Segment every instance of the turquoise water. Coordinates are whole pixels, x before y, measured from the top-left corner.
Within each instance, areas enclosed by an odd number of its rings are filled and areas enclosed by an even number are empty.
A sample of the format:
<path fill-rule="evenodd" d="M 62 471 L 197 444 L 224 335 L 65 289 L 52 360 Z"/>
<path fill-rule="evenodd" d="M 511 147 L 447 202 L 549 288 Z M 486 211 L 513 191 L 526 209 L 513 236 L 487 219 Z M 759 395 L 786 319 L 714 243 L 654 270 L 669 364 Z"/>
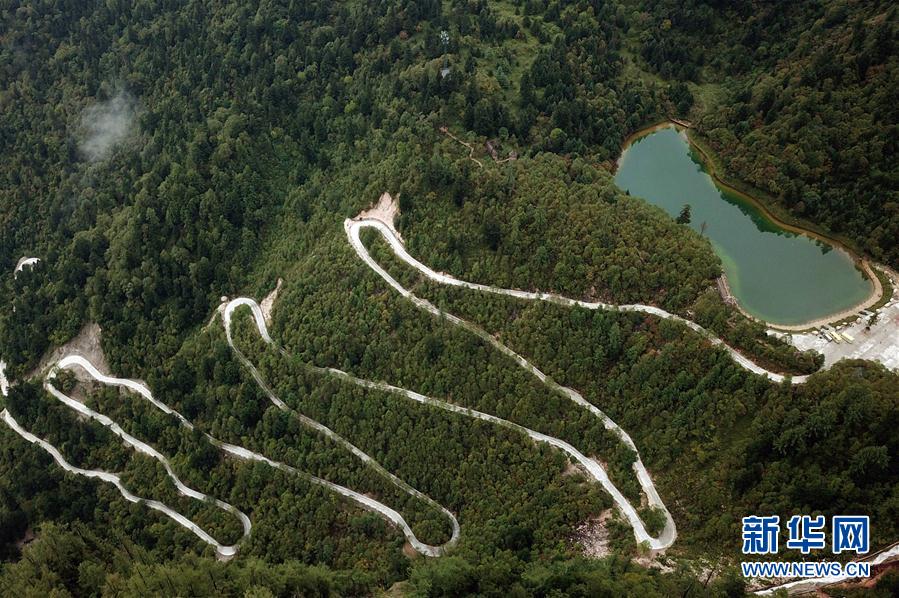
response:
<path fill-rule="evenodd" d="M 736 195 L 718 187 L 682 134 L 671 127 L 659 130 L 635 141 L 623 152 L 615 179 L 619 187 L 664 209 L 675 218 L 685 204 L 691 204 L 692 219 L 690 226 L 699 232 L 706 222 L 705 234 L 721 259 L 732 292 L 743 308 L 754 316 L 776 324 L 797 324 L 828 316 L 857 305 L 870 295 L 872 287 L 845 251 L 813 238 L 782 229 L 763 215 L 755 206 Z"/>

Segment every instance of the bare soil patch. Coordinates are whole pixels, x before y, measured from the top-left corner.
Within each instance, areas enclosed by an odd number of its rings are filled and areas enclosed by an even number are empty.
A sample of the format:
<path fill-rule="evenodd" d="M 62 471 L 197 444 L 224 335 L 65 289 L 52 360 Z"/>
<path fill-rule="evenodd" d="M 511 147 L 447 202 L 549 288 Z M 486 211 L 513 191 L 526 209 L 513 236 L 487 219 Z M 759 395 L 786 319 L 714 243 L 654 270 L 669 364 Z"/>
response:
<path fill-rule="evenodd" d="M 43 375 L 55 363 L 63 357 L 70 354 L 76 354 L 84 357 L 95 365 L 97 369 L 106 374 L 110 372 L 109 366 L 102 349 L 101 342 L 102 329 L 96 322 L 89 322 L 83 326 L 77 335 L 64 344 L 52 350 L 44 355 L 36 368 L 29 372 L 28 379 Z M 72 368 L 72 372 L 80 382 L 92 382 L 91 378 L 79 368 Z"/>
<path fill-rule="evenodd" d="M 88 322 L 72 340 L 54 349 L 42 357 L 39 365 L 28 373 L 28 379 L 45 376 L 50 368 L 58 361 L 67 355 L 80 355 L 95 365 L 97 369 L 106 374 L 110 374 L 109 365 L 99 340 L 103 331 L 96 322 Z M 72 398 L 83 403 L 87 396 L 87 391 L 94 388 L 96 381 L 86 372 L 80 368 L 73 368 L 66 371 L 72 374 L 79 383 L 70 394 Z"/>
<path fill-rule="evenodd" d="M 399 213 L 399 201 L 394 199 L 389 192 L 384 192 L 374 206 L 361 212 L 355 219 L 366 219 L 366 218 L 379 220 L 387 224 L 402 242 L 402 239 L 395 227 L 395 218 Z"/>
<path fill-rule="evenodd" d="M 608 509 L 596 517 L 591 517 L 577 526 L 572 539 L 581 548 L 584 555 L 593 558 L 602 558 L 611 554 L 609 539 L 609 532 L 605 524 L 612 517 L 612 509 Z"/>
<path fill-rule="evenodd" d="M 260 308 L 263 314 L 266 324 L 271 324 L 272 312 L 273 307 L 283 283 L 283 279 L 278 278 L 276 286 L 262 301 L 260 304 Z"/>

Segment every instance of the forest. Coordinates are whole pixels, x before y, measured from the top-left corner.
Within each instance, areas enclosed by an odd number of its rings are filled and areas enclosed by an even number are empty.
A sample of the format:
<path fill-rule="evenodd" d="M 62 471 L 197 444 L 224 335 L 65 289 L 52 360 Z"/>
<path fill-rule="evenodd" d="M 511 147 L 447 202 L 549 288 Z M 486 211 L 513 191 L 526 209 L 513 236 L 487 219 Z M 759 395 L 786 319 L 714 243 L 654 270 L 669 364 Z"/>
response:
<path fill-rule="evenodd" d="M 640 39 L 639 52 L 653 72 L 689 83 L 685 92 L 696 97 L 696 125 L 735 180 L 747 184 L 787 215 L 839 236 L 877 260 L 897 268 L 899 258 L 899 167 L 895 158 L 899 149 L 899 11 L 894 3 L 878 1 L 794 2 L 784 5 L 749 2 L 667 1 L 657 2 L 630 2 L 640 14 L 633 36 Z M 708 110 L 713 102 L 721 109 Z"/>
<path fill-rule="evenodd" d="M 166 455 L 184 482 L 249 514 L 254 529 L 229 563 L 170 518 L 122 499 L 113 486 L 64 473 L 45 452 L 0 425 L 0 591 L 25 596 L 211 595 L 236 596 L 354 595 L 742 596 L 748 587 L 738 573 L 740 517 L 748 513 L 870 514 L 874 547 L 895 542 L 899 533 L 899 377 L 878 364 L 850 361 L 814 375 L 806 385 L 774 384 L 737 366 L 726 353 L 680 324 L 636 313 L 590 311 L 451 289 L 422 280 L 373 236 L 363 239 L 379 263 L 417 294 L 483 328 L 606 411 L 634 440 L 678 526 L 679 540 L 652 566 L 608 495 L 558 452 L 506 429 L 347 383 L 320 370 L 332 367 L 496 415 L 561 439 L 603 463 L 625 497 L 639 505 L 641 490 L 631 469 L 635 456 L 616 436 L 478 337 L 416 308 L 365 266 L 347 243 L 342 224 L 389 191 L 399 200 L 398 227 L 411 254 L 431 267 L 468 280 L 608 302 L 650 304 L 694 320 L 771 370 L 796 375 L 818 371 L 822 356 L 798 352 L 722 301 L 714 289 L 721 266 L 707 239 L 614 185 L 611 172 L 626 135 L 668 116 L 688 117 L 734 178 L 756 188 L 789 215 L 809 220 L 879 261 L 899 266 L 896 152 L 896 12 L 884 2 L 793 3 L 787 8 L 749 3 L 586 0 L 326 2 L 322 0 L 74 2 L 0 0 L 0 151 L 0 355 L 14 384 L 1 403 L 22 426 L 55 445 L 73 465 L 117 472 L 134 494 L 166 502 L 228 544 L 242 537 L 238 520 L 210 504 L 181 497 L 160 463 L 131 449 L 96 421 L 80 418 L 44 390 L 41 359 L 94 322 L 111 375 L 138 379 L 195 425 L 194 431 L 132 394 L 64 375 L 54 383 Z M 289 408 L 328 426 L 458 517 L 463 533 L 448 556 L 433 559 L 410 553 L 396 527 L 300 476 L 226 457 L 204 435 L 246 447 L 382 501 L 401 513 L 421 540 L 438 545 L 451 534 L 447 518 L 273 405 L 229 347 L 216 309 L 224 297 L 264 297 L 283 278 L 270 329 L 283 353 L 260 341 L 243 310 L 236 313 L 235 343 Z M 603 557 L 588 556 L 577 528 L 595 528 L 606 513 Z M 882 578 L 872 594 L 890 596 L 899 586 L 896 574 Z M 21 256 L 42 260 L 12 275 Z M 657 514 L 641 509 L 647 526 L 658 525 Z"/>

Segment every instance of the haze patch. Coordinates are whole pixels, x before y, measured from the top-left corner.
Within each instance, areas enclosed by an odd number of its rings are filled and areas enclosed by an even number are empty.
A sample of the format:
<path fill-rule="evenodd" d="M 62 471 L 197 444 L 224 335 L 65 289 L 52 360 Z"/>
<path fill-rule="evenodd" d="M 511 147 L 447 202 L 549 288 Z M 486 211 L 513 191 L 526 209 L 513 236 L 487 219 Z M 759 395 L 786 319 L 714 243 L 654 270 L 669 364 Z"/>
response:
<path fill-rule="evenodd" d="M 131 94 L 126 91 L 121 90 L 108 100 L 97 102 L 85 108 L 81 115 L 79 148 L 84 157 L 91 162 L 96 162 L 104 160 L 109 157 L 116 148 L 122 145 L 133 136 L 136 128 L 137 106 L 137 101 Z"/>

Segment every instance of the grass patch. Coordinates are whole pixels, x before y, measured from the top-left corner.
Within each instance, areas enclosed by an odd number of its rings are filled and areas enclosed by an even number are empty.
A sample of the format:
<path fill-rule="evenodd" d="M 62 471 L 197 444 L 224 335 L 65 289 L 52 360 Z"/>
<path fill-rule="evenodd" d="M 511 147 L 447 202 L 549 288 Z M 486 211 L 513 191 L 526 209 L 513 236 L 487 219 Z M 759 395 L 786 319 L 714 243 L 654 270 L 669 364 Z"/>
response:
<path fill-rule="evenodd" d="M 890 277 L 883 271 L 876 267 L 871 267 L 877 277 L 880 281 L 883 289 L 883 293 L 878 301 L 868 309 L 872 311 L 876 310 L 884 306 L 892 297 L 894 291 Z"/>

